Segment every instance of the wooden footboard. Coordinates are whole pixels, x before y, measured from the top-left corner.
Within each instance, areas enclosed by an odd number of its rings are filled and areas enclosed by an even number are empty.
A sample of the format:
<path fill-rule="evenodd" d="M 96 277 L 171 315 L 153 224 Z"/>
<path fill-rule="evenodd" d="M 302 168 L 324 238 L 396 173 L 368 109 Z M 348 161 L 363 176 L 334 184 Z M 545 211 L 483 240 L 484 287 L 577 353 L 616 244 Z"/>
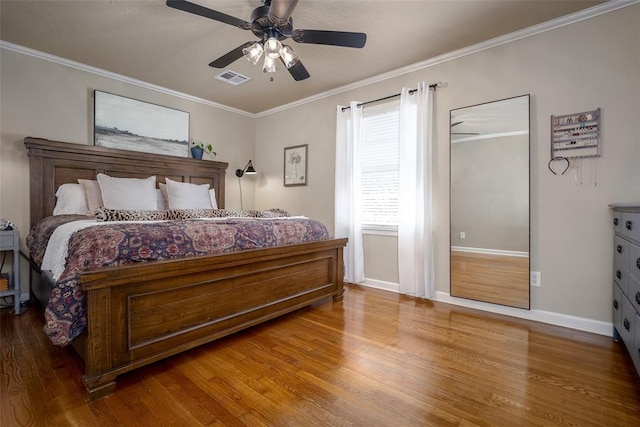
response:
<path fill-rule="evenodd" d="M 108 268 L 81 274 L 81 284 L 87 295 L 87 329 L 85 335 L 85 384 L 92 400 L 114 390 L 116 377 L 123 373 L 290 312 L 331 296 L 335 302 L 342 300 L 343 280 L 342 253 L 347 239 L 336 239 L 307 244 L 255 250 L 172 261 L 163 261 L 139 265 Z"/>

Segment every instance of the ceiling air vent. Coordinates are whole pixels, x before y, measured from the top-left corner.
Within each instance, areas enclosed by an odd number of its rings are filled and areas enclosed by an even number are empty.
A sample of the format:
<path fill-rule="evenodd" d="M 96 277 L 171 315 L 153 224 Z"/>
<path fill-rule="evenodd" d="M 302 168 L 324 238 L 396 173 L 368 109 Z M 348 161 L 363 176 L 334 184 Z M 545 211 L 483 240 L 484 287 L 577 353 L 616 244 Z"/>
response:
<path fill-rule="evenodd" d="M 231 70 L 226 70 L 226 71 L 216 76 L 215 78 L 226 82 L 233 85 L 239 85 L 251 79 L 246 76 L 240 74 Z"/>

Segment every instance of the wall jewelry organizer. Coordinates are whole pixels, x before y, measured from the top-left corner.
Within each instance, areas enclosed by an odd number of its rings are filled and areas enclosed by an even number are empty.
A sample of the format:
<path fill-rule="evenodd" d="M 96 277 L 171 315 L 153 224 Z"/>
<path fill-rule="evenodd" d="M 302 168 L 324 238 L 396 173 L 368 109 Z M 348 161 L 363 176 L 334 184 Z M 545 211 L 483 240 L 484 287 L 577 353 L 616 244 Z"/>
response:
<path fill-rule="evenodd" d="M 579 158 L 600 157 L 600 107 L 595 110 L 565 115 L 551 116 L 551 159 L 559 157 L 570 158 Z"/>
<path fill-rule="evenodd" d="M 563 176 L 570 166 L 575 168 L 574 180 L 576 185 L 583 185 L 583 159 L 591 158 L 588 164 L 593 185 L 597 187 L 597 169 L 594 158 L 601 156 L 600 143 L 600 127 L 601 109 L 557 116 L 551 115 L 551 159 L 548 166 L 552 173 L 557 174 L 553 167 L 555 161 L 562 160 L 566 162 L 566 168 L 561 172 Z"/>

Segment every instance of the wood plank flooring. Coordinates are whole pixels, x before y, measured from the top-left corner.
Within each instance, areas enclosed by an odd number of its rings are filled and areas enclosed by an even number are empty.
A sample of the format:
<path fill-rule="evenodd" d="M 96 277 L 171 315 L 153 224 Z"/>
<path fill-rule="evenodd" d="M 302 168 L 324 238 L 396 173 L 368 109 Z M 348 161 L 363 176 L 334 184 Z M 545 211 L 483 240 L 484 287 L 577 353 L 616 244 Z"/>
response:
<path fill-rule="evenodd" d="M 483 254 L 459 251 L 451 251 L 451 295 L 458 297 L 527 309 L 530 307 L 530 291 L 529 258 L 491 254 Z"/>
<path fill-rule="evenodd" d="M 3 309 L 0 336 L 1 359 L 0 426 L 238 426 L 283 425 L 422 426 L 640 426 L 640 381 L 622 345 L 607 337 L 407 297 L 357 286 L 348 286 L 343 303 L 325 302 L 121 376 L 115 393 L 90 403 L 85 400 L 81 363 L 71 350 L 53 347 L 41 331 L 42 316 L 38 307 L 31 307 L 18 317 Z"/>

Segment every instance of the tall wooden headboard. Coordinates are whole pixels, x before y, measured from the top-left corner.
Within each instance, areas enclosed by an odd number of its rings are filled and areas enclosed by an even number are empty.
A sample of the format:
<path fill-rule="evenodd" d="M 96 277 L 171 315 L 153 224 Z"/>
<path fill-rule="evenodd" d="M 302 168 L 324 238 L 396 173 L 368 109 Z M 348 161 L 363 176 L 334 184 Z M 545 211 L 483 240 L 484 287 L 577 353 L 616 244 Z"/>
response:
<path fill-rule="evenodd" d="M 40 219 L 52 215 L 55 204 L 55 194 L 59 186 L 65 183 L 77 183 L 77 179 L 95 179 L 99 172 L 115 177 L 124 177 L 145 178 L 155 174 L 158 182 L 163 182 L 168 176 L 171 180 L 199 184 L 208 183 L 215 190 L 218 207 L 222 209 L 225 205 L 225 177 L 228 163 L 170 156 L 114 149 L 103 147 L 54 141 L 37 138 L 27 137 L 24 142 L 28 150 L 30 169 L 30 223 L 32 228 Z"/>

